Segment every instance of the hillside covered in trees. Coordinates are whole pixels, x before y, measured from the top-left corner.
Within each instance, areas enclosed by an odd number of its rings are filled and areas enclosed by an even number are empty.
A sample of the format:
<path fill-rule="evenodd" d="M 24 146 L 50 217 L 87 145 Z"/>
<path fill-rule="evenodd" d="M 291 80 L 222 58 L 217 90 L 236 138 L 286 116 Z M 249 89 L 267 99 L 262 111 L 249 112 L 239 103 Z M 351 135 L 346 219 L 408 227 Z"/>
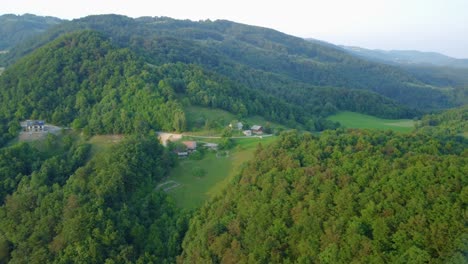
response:
<path fill-rule="evenodd" d="M 155 65 L 148 64 L 128 49 L 114 47 L 98 32 L 84 31 L 66 35 L 39 49 L 8 68 L 0 78 L 0 95 L 4 103 L 0 107 L 0 116 L 9 121 L 3 125 L 4 133 L 11 129 L 9 135 L 16 133 L 13 124 L 25 119 L 45 119 L 52 123 L 83 130 L 88 134 L 123 133 L 127 134 L 148 132 L 149 130 L 184 131 L 186 127 L 186 120 L 182 103 L 225 109 L 241 117 L 249 115 L 262 115 L 271 120 L 286 123 L 292 126 L 312 120 L 313 115 L 303 112 L 301 108 L 264 94 L 250 90 L 214 73 L 208 72 L 197 66 L 178 63 Z"/>
<path fill-rule="evenodd" d="M 350 55 L 343 50 L 318 43 L 314 43 L 269 29 L 245 25 L 223 20 L 194 22 L 186 20 L 177 20 L 165 17 L 159 18 L 144 17 L 135 19 L 114 15 L 89 16 L 88 17 L 71 21 L 66 21 L 31 41 L 20 44 L 5 56 L 3 64 L 11 64 L 24 55 L 66 33 L 78 30 L 88 29 L 100 32 L 110 39 L 114 45 L 131 49 L 151 64 L 178 63 L 195 64 L 224 76 L 251 89 L 265 92 L 277 97 L 286 97 L 292 103 L 311 106 L 323 106 L 324 100 L 318 100 L 315 91 L 316 87 L 334 87 L 342 89 L 358 89 L 374 92 L 413 108 L 423 109 L 446 108 L 457 104 L 451 94 L 457 91 L 440 89 L 440 87 L 429 85 L 411 74 L 396 67 L 367 61 Z M 368 114 L 384 116 L 385 111 L 367 111 Z"/>
<path fill-rule="evenodd" d="M 1 144 L 10 139 L 17 133 L 19 121 L 27 119 L 43 119 L 54 124 L 83 130 L 84 134 L 141 133 L 151 131 L 183 131 L 187 129 L 184 107 L 194 105 L 224 109 L 236 115 L 240 118 L 255 115 L 293 127 L 303 127 L 310 131 L 321 130 L 335 126 L 323 118 L 340 110 L 348 110 L 386 116 L 408 116 L 413 112 L 389 99 L 367 91 L 319 87 L 309 90 L 307 86 L 282 96 L 277 96 L 245 85 L 200 65 L 180 62 L 172 62 L 153 64 L 146 62 L 144 58 L 130 48 L 119 48 L 101 33 L 85 30 L 63 35 L 22 58 L 8 68 L 0 77 L 0 96 L 3 103 L 0 107 L 0 119 L 5 120 L 0 126 L 2 133 Z"/>
<path fill-rule="evenodd" d="M 292 133 L 283 134 L 278 142 L 271 147 L 258 149 L 253 160 L 249 164 L 221 195 L 201 208 L 193 218 L 183 244 L 184 253 L 179 259 L 182 263 L 465 263 L 467 248 L 466 212 L 468 185 L 466 174 L 468 170 L 467 141 L 442 141 L 423 134 L 404 135 L 387 132 L 355 131 L 328 131 L 317 137 Z"/>
<path fill-rule="evenodd" d="M 140 136 L 130 138 L 105 152 L 90 158 L 89 145 L 74 143 L 67 137 L 62 141 L 52 140 L 48 151 L 39 151 L 24 144 L 0 150 L 0 192 L 2 196 L 0 211 L 0 263 L 174 263 L 176 257 L 180 252 L 180 244 L 187 225 L 187 216 L 174 206 L 163 192 L 154 191 L 156 183 L 165 176 L 174 161 L 167 151 L 155 140 Z"/>
<path fill-rule="evenodd" d="M 468 59 L 456 59 L 437 53 L 431 52 L 409 51 L 402 51 L 394 50 L 390 51 L 365 49 L 358 47 L 347 47 L 339 46 L 351 54 L 361 58 L 398 67 L 402 70 L 415 77 L 419 80 L 427 84 L 438 87 L 456 87 L 452 101 L 456 104 L 467 104 L 468 86 Z"/>

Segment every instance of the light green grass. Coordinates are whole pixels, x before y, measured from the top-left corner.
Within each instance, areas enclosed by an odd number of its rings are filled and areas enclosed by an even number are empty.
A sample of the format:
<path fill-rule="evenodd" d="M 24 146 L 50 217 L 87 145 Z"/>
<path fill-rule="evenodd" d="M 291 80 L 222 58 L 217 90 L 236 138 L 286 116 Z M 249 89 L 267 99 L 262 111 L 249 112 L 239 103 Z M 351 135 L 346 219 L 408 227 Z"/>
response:
<path fill-rule="evenodd" d="M 178 206 L 189 209 L 193 209 L 198 207 L 203 204 L 206 200 L 215 195 L 219 194 L 226 185 L 239 171 L 243 163 L 251 159 L 258 144 L 267 145 L 274 141 L 276 137 L 262 138 L 235 139 L 236 145 L 233 149 L 229 150 L 229 156 L 222 155 L 218 156 L 213 152 L 207 152 L 202 160 L 182 159 L 177 167 L 172 170 L 166 181 L 175 181 L 181 185 L 166 192 L 175 199 Z M 205 176 L 199 177 L 193 176 L 193 168 L 200 168 L 206 172 Z M 219 152 L 225 154 L 222 150 Z"/>
<path fill-rule="evenodd" d="M 411 132 L 414 128 L 414 121 L 409 119 L 383 119 L 368 115 L 358 113 L 350 112 L 341 112 L 328 118 L 329 120 L 341 123 L 344 127 L 349 128 L 354 128 L 377 129 L 384 130 L 388 129 L 401 132 Z"/>
<path fill-rule="evenodd" d="M 105 151 L 105 150 L 118 143 L 123 139 L 123 135 L 96 135 L 92 137 L 91 137 L 88 142 L 92 146 L 91 150 L 91 154 L 94 155 L 99 152 Z"/>
<path fill-rule="evenodd" d="M 219 109 L 215 109 L 204 107 L 194 106 L 190 106 L 185 108 L 186 118 L 188 121 L 188 128 L 192 134 L 205 135 L 216 135 L 232 121 L 240 121 L 246 125 L 252 126 L 253 125 L 260 125 L 265 126 L 268 122 L 268 124 L 273 130 L 277 128 L 283 129 L 287 129 L 287 127 L 277 123 L 267 120 L 260 116 L 251 116 L 243 118 L 239 118 L 235 115 L 231 113 L 224 110 Z M 207 120 L 211 123 L 212 127 L 205 127 L 206 122 Z M 249 129 L 245 125 L 243 129 Z"/>

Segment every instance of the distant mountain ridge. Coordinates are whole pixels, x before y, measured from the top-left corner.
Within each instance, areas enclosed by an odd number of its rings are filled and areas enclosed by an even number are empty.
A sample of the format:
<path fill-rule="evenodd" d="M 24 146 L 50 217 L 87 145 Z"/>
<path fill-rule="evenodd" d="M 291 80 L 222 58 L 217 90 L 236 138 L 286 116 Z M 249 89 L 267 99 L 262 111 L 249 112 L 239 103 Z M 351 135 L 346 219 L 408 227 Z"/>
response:
<path fill-rule="evenodd" d="M 51 27 L 61 23 L 64 20 L 54 17 L 45 17 L 28 14 L 20 15 L 20 16 L 12 14 L 6 14 L 0 16 L 0 51 L 4 50 L 8 50 L 31 37 L 35 36 L 44 32 Z"/>
<path fill-rule="evenodd" d="M 375 49 L 375 50 L 352 46 L 339 46 L 355 55 L 360 56 L 377 61 L 382 62 L 388 62 L 400 64 L 411 65 L 418 65 L 422 66 L 425 65 L 429 65 L 447 67 L 468 68 L 468 59 L 459 59 L 447 56 L 443 54 L 435 52 L 425 52 L 414 50 L 385 50 Z"/>
<path fill-rule="evenodd" d="M 11 64 L 28 53 L 65 33 L 86 29 L 101 32 L 117 46 L 129 48 L 143 57 L 151 64 L 176 63 L 180 62 L 199 65 L 258 91 L 267 93 L 277 97 L 286 98 L 295 104 L 308 105 L 312 108 L 322 108 L 326 101 L 315 98 L 314 93 L 307 95 L 310 91 L 316 91 L 316 87 L 332 87 L 340 89 L 357 89 L 374 92 L 410 107 L 425 110 L 446 108 L 454 106 L 452 92 L 442 89 L 420 80 L 411 74 L 397 67 L 368 61 L 349 54 L 340 48 L 318 43 L 314 43 L 267 28 L 246 25 L 224 20 L 195 22 L 187 20 L 178 20 L 165 17 L 143 17 L 134 19 L 118 15 L 98 15 L 64 22 L 32 40 L 19 45 L 4 56 L 2 64 Z"/>

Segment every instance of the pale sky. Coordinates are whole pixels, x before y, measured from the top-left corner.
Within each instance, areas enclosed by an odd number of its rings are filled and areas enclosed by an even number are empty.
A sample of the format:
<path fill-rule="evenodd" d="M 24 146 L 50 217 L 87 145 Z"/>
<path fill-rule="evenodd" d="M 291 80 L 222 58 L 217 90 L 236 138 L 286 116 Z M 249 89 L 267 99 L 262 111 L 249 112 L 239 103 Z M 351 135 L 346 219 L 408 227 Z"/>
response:
<path fill-rule="evenodd" d="M 433 51 L 459 58 L 468 58 L 468 0 L 307 0 L 233 0 L 229 1 L 215 0 L 89 0 L 72 1 L 62 0 L 0 0 L 0 14 L 22 14 L 27 13 L 53 16 L 68 19 L 78 18 L 94 14 L 107 14 L 112 13 L 126 15 L 131 17 L 150 16 L 166 16 L 179 19 L 201 20 L 210 19 L 225 19 L 241 23 L 266 27 L 300 37 L 317 39 L 337 44 L 359 46 L 364 48 Z"/>

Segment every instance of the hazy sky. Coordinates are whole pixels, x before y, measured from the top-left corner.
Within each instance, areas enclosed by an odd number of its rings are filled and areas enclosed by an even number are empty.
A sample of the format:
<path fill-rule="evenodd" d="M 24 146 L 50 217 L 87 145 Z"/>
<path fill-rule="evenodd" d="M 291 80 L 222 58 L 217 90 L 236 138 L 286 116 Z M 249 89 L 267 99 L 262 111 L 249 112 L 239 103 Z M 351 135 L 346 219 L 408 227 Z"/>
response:
<path fill-rule="evenodd" d="M 315 38 L 337 44 L 352 45 L 375 49 L 409 49 L 440 52 L 453 57 L 468 58 L 468 0 L 300 0 L 233 0 L 229 1 L 215 0 L 83 0 L 76 1 L 57 0 L 0 0 L 0 14 L 12 13 L 17 14 L 30 13 L 40 15 L 48 15 L 68 19 L 77 18 L 93 14 L 104 14 L 113 13 L 126 15 L 131 17 L 148 16 L 166 16 L 181 19 L 199 20 L 212 19 L 226 19 L 242 23 L 272 28 L 295 36 Z"/>

